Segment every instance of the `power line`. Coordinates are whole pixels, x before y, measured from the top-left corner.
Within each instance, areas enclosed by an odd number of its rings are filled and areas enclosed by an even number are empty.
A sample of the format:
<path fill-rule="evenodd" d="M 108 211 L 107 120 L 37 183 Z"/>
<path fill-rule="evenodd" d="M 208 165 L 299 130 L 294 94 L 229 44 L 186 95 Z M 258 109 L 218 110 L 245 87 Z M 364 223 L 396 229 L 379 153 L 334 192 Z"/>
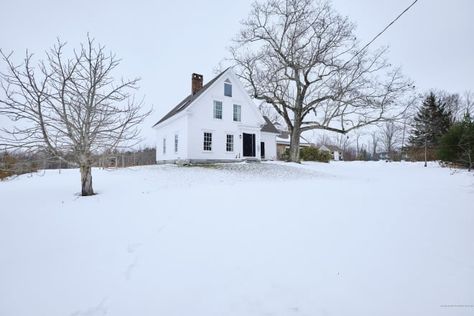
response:
<path fill-rule="evenodd" d="M 350 59 L 346 62 L 346 65 L 361 53 L 374 42 L 385 32 L 395 23 L 408 11 L 419 1 L 417 0 L 416 0 L 404 10 L 393 20 L 380 32 L 370 41 Z"/>

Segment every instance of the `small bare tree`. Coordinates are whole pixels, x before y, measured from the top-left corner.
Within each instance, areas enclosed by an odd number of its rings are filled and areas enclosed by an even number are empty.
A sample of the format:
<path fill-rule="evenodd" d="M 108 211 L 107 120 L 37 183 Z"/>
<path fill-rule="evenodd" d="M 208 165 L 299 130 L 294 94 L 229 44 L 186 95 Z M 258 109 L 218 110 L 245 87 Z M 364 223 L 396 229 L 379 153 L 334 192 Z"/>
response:
<path fill-rule="evenodd" d="M 360 159 L 360 153 L 362 149 L 363 145 L 360 142 L 360 140 L 363 135 L 358 131 L 356 131 L 354 132 L 356 144 L 356 159 Z"/>
<path fill-rule="evenodd" d="M 372 151 L 372 159 L 377 159 L 377 154 L 378 156 L 377 150 L 378 152 L 378 147 L 380 139 L 378 133 L 378 131 L 372 131 L 370 135 L 370 147 Z"/>
<path fill-rule="evenodd" d="M 365 48 L 361 50 L 354 34 L 354 25 L 346 18 L 335 12 L 328 1 L 298 0 L 268 0 L 254 2 L 250 15 L 243 23 L 243 28 L 236 38 L 234 46 L 230 49 L 237 71 L 254 98 L 268 102 L 283 117 L 291 135 L 290 160 L 299 162 L 299 145 L 301 133 L 313 129 L 322 129 L 344 134 L 350 131 L 394 116 L 399 110 L 396 100 L 413 87 L 401 74 L 399 69 L 393 69 L 385 59 L 386 48 L 372 54 Z"/>
<path fill-rule="evenodd" d="M 463 95 L 462 105 L 463 109 L 463 115 L 467 113 L 474 114 L 474 92 L 472 91 L 465 91 Z"/>
<path fill-rule="evenodd" d="M 386 121 L 382 126 L 380 130 L 380 139 L 383 145 L 385 150 L 390 158 L 391 159 L 395 159 L 395 152 L 396 147 L 400 142 L 400 140 L 402 129 L 395 121 Z"/>
<path fill-rule="evenodd" d="M 138 140 L 140 124 L 150 112 L 141 112 L 142 102 L 136 102 L 132 92 L 136 90 L 139 79 L 115 81 L 112 74 L 121 61 L 113 54 L 106 52 L 104 46 L 95 44 L 94 40 L 88 37 L 87 43 L 74 52 L 73 57 L 69 58 L 64 56 L 65 43 L 59 41 L 46 54 L 46 58 L 33 67 L 32 54 L 27 52 L 22 64 L 16 66 L 11 55 L 1 52 L 7 70 L 0 74 L 1 86 L 4 95 L 0 100 L 0 113 L 6 115 L 16 123 L 13 129 L 1 128 L 0 143 L 8 149 L 25 150 L 46 149 L 49 153 L 62 160 L 80 166 L 82 196 L 93 195 L 91 168 L 94 162 L 95 153 L 109 152 L 120 147 L 134 145 Z"/>
<path fill-rule="evenodd" d="M 346 160 L 348 153 L 350 147 L 352 143 L 352 139 L 350 139 L 348 135 L 342 134 L 337 134 L 335 141 L 336 146 L 342 150 L 343 158 L 345 160 Z"/>

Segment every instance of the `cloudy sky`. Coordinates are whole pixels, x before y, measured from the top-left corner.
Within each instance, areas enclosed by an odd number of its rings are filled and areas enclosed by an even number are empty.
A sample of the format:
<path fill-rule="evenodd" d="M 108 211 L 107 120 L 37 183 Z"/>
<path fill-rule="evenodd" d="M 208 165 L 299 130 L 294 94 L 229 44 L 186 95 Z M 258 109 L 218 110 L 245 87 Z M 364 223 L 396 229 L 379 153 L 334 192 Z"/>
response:
<path fill-rule="evenodd" d="M 246 17 L 250 8 L 251 0 L 228 1 L 224 0 L 175 1 L 113 0 L 102 1 L 87 0 L 75 1 L 53 0 L 42 1 L 30 0 L 1 0 L 0 21 L 0 48 L 5 51 L 15 51 L 19 59 L 27 48 L 39 57 L 54 43 L 57 36 L 68 42 L 71 49 L 84 40 L 88 32 L 122 59 L 120 69 L 125 77 L 142 77 L 139 95 L 144 95 L 147 105 L 153 106 L 154 112 L 143 128 L 146 143 L 152 145 L 154 141 L 151 125 L 190 92 L 190 77 L 193 72 L 202 73 L 206 82 L 212 78 L 218 63 L 228 56 L 227 48 L 239 28 L 239 21 Z M 474 0 L 419 0 L 417 4 L 378 40 L 372 46 L 390 45 L 390 63 L 402 66 L 405 74 L 414 80 L 421 92 L 433 88 L 457 92 L 474 89 Z M 410 4 L 413 0 L 333 0 L 334 7 L 358 25 L 357 36 L 364 42 L 369 40 Z M 6 121 L 0 117 L 0 125 Z"/>

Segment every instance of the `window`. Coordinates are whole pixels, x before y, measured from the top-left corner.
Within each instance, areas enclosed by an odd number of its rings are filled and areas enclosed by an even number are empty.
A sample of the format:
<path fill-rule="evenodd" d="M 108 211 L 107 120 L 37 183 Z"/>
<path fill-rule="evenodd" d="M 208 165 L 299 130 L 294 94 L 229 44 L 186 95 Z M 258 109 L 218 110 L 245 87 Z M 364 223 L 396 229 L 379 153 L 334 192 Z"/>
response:
<path fill-rule="evenodd" d="M 214 101 L 214 106 L 213 117 L 216 119 L 222 119 L 222 113 L 223 111 L 222 106 L 222 102 L 218 101 Z"/>
<path fill-rule="evenodd" d="M 166 138 L 163 138 L 163 151 L 162 149 L 164 155 L 165 153 L 166 155 Z"/>
<path fill-rule="evenodd" d="M 174 143 L 175 147 L 175 153 L 179 152 L 178 151 L 178 134 L 175 134 L 175 145 Z"/>
<path fill-rule="evenodd" d="M 239 105 L 234 104 L 233 107 L 233 121 L 241 122 L 241 106 Z"/>
<path fill-rule="evenodd" d="M 226 136 L 226 151 L 229 152 L 233 152 L 234 148 L 234 135 L 228 134 Z"/>
<path fill-rule="evenodd" d="M 204 132 L 203 149 L 205 151 L 211 151 L 212 149 L 212 133 L 206 132 Z"/>
<path fill-rule="evenodd" d="M 229 79 L 227 79 L 224 84 L 224 95 L 230 97 L 232 97 L 232 85 Z"/>

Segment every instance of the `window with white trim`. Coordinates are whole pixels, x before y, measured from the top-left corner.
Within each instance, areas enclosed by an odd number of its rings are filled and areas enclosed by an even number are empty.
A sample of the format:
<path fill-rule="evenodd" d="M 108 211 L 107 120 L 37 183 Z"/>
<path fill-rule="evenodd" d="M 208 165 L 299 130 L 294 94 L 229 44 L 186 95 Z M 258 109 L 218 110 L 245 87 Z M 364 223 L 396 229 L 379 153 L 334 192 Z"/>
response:
<path fill-rule="evenodd" d="M 162 150 L 163 154 L 166 154 L 166 138 L 163 138 L 163 146 Z"/>
<path fill-rule="evenodd" d="M 241 106 L 236 104 L 234 104 L 233 107 L 233 121 L 240 122 L 241 120 Z"/>
<path fill-rule="evenodd" d="M 175 134 L 175 138 L 174 141 L 175 141 L 174 145 L 175 149 L 175 153 L 179 152 L 178 151 L 178 143 L 179 139 L 178 138 L 178 134 Z"/>
<path fill-rule="evenodd" d="M 221 101 L 214 101 L 213 113 L 213 117 L 216 119 L 222 119 L 223 112 L 223 108 L 222 103 Z"/>
<path fill-rule="evenodd" d="M 232 97 L 232 85 L 229 79 L 227 79 L 224 84 L 224 95 L 230 97 Z"/>
<path fill-rule="evenodd" d="M 203 137 L 203 150 L 206 151 L 211 151 L 212 149 L 212 133 L 208 132 L 204 132 Z"/>
<path fill-rule="evenodd" d="M 230 134 L 227 134 L 226 137 L 226 151 L 229 152 L 233 152 L 234 150 L 234 135 Z"/>

